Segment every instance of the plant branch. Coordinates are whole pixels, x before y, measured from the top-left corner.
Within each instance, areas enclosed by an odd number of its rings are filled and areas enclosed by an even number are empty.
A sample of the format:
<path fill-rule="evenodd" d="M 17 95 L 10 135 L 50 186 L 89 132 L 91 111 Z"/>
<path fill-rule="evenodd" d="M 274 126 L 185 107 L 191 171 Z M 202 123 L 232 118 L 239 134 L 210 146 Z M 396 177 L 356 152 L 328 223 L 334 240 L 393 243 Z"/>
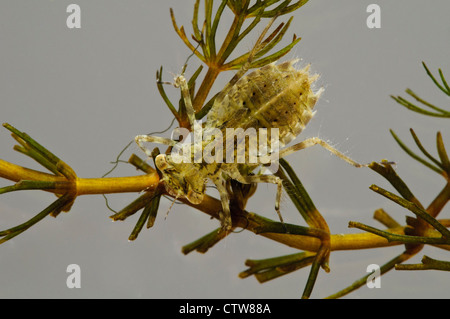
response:
<path fill-rule="evenodd" d="M 395 269 L 398 270 L 437 270 L 450 271 L 450 262 L 433 259 L 427 256 L 423 256 L 422 260 L 422 264 L 401 264 L 395 265 Z"/>

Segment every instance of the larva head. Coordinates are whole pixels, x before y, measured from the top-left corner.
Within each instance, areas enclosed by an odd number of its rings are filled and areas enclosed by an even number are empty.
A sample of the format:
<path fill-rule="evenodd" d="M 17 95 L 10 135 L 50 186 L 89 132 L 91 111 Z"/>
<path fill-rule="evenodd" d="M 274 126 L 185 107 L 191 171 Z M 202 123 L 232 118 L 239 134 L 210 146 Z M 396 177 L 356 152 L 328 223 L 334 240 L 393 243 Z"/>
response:
<path fill-rule="evenodd" d="M 179 164 L 170 162 L 170 157 L 164 154 L 160 154 L 155 159 L 155 163 L 162 175 L 162 180 L 168 193 L 173 196 L 179 198 L 185 198 L 194 204 L 200 204 L 203 200 L 205 188 L 205 181 L 196 174 L 194 173 L 197 171 L 193 165 L 189 163 L 181 163 Z"/>

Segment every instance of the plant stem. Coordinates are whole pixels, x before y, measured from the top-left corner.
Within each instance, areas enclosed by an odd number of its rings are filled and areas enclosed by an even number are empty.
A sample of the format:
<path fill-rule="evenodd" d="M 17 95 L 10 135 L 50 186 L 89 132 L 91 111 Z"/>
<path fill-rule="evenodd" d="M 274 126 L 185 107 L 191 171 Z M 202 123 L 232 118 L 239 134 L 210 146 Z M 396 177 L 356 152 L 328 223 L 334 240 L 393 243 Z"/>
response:
<path fill-rule="evenodd" d="M 76 178 L 76 191 L 77 195 L 96 194 L 119 193 L 130 192 L 139 192 L 143 190 L 155 188 L 159 182 L 159 176 L 156 172 L 144 175 L 123 177 L 89 178 Z M 0 177 L 17 182 L 22 180 L 48 182 L 55 182 L 59 187 L 48 191 L 63 195 L 72 182 L 67 180 L 64 176 L 58 176 L 22 167 L 0 159 Z"/>
<path fill-rule="evenodd" d="M 427 256 L 423 256 L 422 260 L 422 264 L 401 264 L 395 265 L 395 269 L 398 270 L 428 270 L 432 269 L 433 270 L 437 270 L 450 271 L 450 262 L 433 259 Z"/>
<path fill-rule="evenodd" d="M 207 72 L 204 79 L 203 80 L 192 103 L 193 103 L 193 107 L 196 112 L 197 112 L 202 108 L 209 93 L 216 79 L 221 71 L 221 70 L 214 65 L 210 64 Z"/>

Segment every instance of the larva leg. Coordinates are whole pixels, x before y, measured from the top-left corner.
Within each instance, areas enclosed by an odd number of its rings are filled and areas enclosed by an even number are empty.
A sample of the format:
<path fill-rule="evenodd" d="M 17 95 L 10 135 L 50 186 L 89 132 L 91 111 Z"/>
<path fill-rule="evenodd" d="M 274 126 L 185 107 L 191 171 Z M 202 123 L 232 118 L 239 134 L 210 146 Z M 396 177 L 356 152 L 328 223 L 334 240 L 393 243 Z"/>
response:
<path fill-rule="evenodd" d="M 291 146 L 284 149 L 279 152 L 279 158 L 282 158 L 290 154 L 295 152 L 315 145 L 319 145 L 348 163 L 355 167 L 365 167 L 369 164 L 360 164 L 343 154 L 333 147 L 326 142 L 316 137 L 313 137 L 299 143 Z"/>
<path fill-rule="evenodd" d="M 277 185 L 277 191 L 275 203 L 275 209 L 280 219 L 281 223 L 284 223 L 280 210 L 280 206 L 282 190 L 282 180 L 278 177 L 274 175 L 249 175 L 245 176 L 241 174 L 236 170 L 230 174 L 232 178 L 244 184 L 259 183 L 271 183 Z"/>
<path fill-rule="evenodd" d="M 138 145 L 145 153 L 148 157 L 152 157 L 151 151 L 145 147 L 143 143 L 146 142 L 162 144 L 171 146 L 175 146 L 177 142 L 170 139 L 161 137 L 145 135 L 139 135 L 135 137 L 135 141 Z"/>
<path fill-rule="evenodd" d="M 176 76 L 174 86 L 180 88 L 183 99 L 185 105 L 188 118 L 192 129 L 194 129 L 195 121 L 195 112 L 193 108 L 192 101 L 189 90 L 188 84 L 183 74 Z"/>
<path fill-rule="evenodd" d="M 226 230 L 230 230 L 232 226 L 232 222 L 229 204 L 229 195 L 226 188 L 225 184 L 225 180 L 222 178 L 218 178 L 220 179 L 214 180 L 214 184 L 215 184 L 220 195 L 220 197 L 222 205 L 222 211 L 220 215 L 222 225 L 222 229 Z"/>

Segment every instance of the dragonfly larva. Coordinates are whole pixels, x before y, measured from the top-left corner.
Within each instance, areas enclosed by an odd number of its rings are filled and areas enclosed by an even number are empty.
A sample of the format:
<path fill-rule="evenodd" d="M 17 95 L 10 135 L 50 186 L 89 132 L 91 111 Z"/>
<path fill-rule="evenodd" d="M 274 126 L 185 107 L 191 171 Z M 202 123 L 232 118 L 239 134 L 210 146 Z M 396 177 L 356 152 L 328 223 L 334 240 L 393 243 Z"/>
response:
<path fill-rule="evenodd" d="M 313 109 L 322 91 L 313 92 L 312 84 L 318 77 L 309 75 L 309 67 L 297 70 L 294 66 L 296 59 L 279 64 L 272 63 L 254 71 L 236 81 L 230 83 L 218 94 L 203 126 L 195 120 L 195 115 L 185 77 L 181 75 L 175 78 L 175 85 L 181 89 L 191 126 L 194 132 L 213 130 L 227 136 L 224 142 L 216 143 L 214 147 L 223 145 L 229 152 L 230 144 L 234 147 L 241 142 L 245 143 L 245 134 L 235 140 L 234 134 L 230 137 L 226 133 L 228 129 L 256 130 L 265 129 L 277 129 L 277 145 L 284 146 L 296 138 L 314 115 Z M 234 179 L 243 184 L 260 183 L 272 183 L 277 185 L 275 208 L 282 222 L 279 206 L 282 189 L 281 179 L 272 174 L 253 174 L 263 161 L 249 162 L 226 161 L 226 156 L 214 162 L 192 156 L 193 150 L 187 161 L 174 161 L 174 154 L 160 154 L 155 159 L 156 165 L 162 174 L 162 180 L 168 193 L 177 198 L 184 197 L 194 204 L 202 203 L 207 182 L 212 181 L 219 192 L 222 205 L 221 220 L 223 228 L 227 230 L 232 226 L 229 204 L 229 196 L 226 186 L 227 179 Z M 289 147 L 274 151 L 272 138 L 268 149 L 273 163 L 279 158 L 301 149 L 318 144 L 356 167 L 362 166 L 339 152 L 318 138 L 311 138 Z M 178 141 L 154 136 L 138 135 L 135 142 L 150 156 L 151 152 L 142 144 L 146 142 L 162 143 L 172 146 L 178 146 Z M 201 152 L 217 139 L 203 139 L 200 144 L 195 143 L 187 147 L 192 150 L 199 146 Z M 249 146 L 245 146 L 245 158 L 249 157 Z M 232 143 L 224 143 L 231 139 Z"/>

